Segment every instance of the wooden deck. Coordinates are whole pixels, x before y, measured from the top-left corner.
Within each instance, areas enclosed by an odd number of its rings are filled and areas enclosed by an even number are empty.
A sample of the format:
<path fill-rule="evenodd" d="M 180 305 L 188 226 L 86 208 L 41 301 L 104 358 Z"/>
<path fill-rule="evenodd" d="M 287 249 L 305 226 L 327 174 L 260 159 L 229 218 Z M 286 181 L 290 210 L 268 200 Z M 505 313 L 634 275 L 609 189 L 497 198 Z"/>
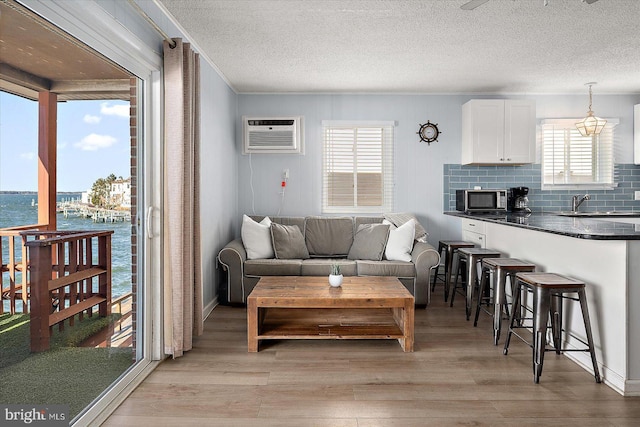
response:
<path fill-rule="evenodd" d="M 119 313 L 123 316 L 111 325 L 81 343 L 80 346 L 85 347 L 99 347 L 103 348 L 112 347 L 131 347 L 133 343 L 132 295 L 128 294 L 114 300 L 112 304 L 112 313 Z"/>

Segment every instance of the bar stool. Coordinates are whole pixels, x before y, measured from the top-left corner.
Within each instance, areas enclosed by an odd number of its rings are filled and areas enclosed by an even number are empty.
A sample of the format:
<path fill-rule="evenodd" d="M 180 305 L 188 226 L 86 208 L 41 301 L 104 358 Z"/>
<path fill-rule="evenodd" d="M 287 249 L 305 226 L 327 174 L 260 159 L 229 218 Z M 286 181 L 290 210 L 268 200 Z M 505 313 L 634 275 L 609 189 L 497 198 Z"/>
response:
<path fill-rule="evenodd" d="M 509 315 L 506 298 L 506 279 L 509 278 L 512 290 L 512 295 L 514 295 L 513 290 L 515 283 L 515 275 L 519 272 L 535 272 L 536 265 L 514 258 L 483 258 L 481 262 L 482 268 L 481 278 L 474 323 L 474 326 L 477 326 L 482 300 L 488 286 L 492 290 L 493 298 L 493 315 L 494 345 L 498 345 L 501 330 L 502 320 L 502 308 L 505 307 L 506 314 Z"/>
<path fill-rule="evenodd" d="M 444 301 L 447 302 L 450 288 L 453 258 L 458 249 L 475 247 L 475 244 L 471 242 L 459 241 L 439 240 L 438 253 L 442 254 L 444 250 L 444 256 L 440 259 L 444 259 L 444 275 L 442 276 L 444 291 Z M 441 265 L 437 265 L 434 275 L 431 289 L 432 293 L 435 290 L 436 282 L 438 275 L 438 270 Z"/>
<path fill-rule="evenodd" d="M 510 322 L 509 330 L 505 343 L 503 353 L 507 355 L 510 339 L 513 333 L 533 348 L 533 364 L 534 382 L 538 384 L 542 371 L 545 351 L 554 351 L 558 354 L 568 351 L 586 351 L 590 352 L 595 379 L 597 383 L 601 382 L 595 354 L 585 289 L 585 283 L 577 280 L 552 273 L 516 273 L 516 292 Z M 571 334 L 571 336 L 588 347 L 585 349 L 563 349 L 561 341 L 562 336 L 562 303 L 564 299 L 579 301 L 585 328 L 587 343 Z M 526 326 L 516 326 L 518 307 L 522 290 L 533 293 L 533 343 L 528 342 L 513 330 L 517 328 L 526 328 Z M 553 349 L 546 349 L 546 333 L 548 326 L 550 317 L 553 341 Z M 576 293 L 579 298 L 564 296 L 567 294 Z"/>
<path fill-rule="evenodd" d="M 461 248 L 457 250 L 458 260 L 458 267 L 455 278 L 453 291 L 452 292 L 450 305 L 452 308 L 458 283 L 458 278 L 462 269 L 463 261 L 466 266 L 467 276 L 466 293 L 466 316 L 468 321 L 470 318 L 473 294 L 473 290 L 477 283 L 477 266 L 480 261 L 485 258 L 496 258 L 501 256 L 501 253 L 491 249 L 477 248 Z"/>

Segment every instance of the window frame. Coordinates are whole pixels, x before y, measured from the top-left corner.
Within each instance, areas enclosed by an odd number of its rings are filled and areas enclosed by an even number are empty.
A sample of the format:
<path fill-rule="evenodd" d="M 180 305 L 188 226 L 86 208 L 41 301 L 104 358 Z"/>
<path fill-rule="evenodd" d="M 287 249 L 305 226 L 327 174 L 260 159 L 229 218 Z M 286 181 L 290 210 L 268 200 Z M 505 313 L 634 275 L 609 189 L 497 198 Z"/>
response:
<path fill-rule="evenodd" d="M 601 134 L 592 136 L 590 146 L 591 170 L 591 180 L 583 182 L 569 180 L 568 182 L 561 182 L 554 180 L 554 176 L 560 174 L 567 176 L 571 162 L 570 151 L 572 140 L 583 144 L 588 137 L 582 137 L 574 124 L 581 119 L 546 119 L 541 121 L 540 128 L 541 168 L 541 190 L 569 190 L 576 189 L 580 190 L 595 189 L 611 189 L 617 186 L 615 174 L 615 141 L 616 135 L 615 128 L 620 121 L 615 118 L 607 118 L 607 123 Z M 555 137 L 547 137 L 547 132 L 558 132 L 563 134 L 563 140 L 561 148 L 564 164 L 562 172 L 552 173 L 551 178 L 547 173 L 547 144 L 552 141 Z M 584 155 L 585 149 L 572 158 L 578 162 L 580 154 Z M 602 145 L 609 143 L 608 147 Z"/>
<path fill-rule="evenodd" d="M 380 214 L 393 210 L 394 198 L 394 151 L 395 129 L 396 125 L 395 121 L 361 121 L 339 120 L 323 120 L 322 126 L 322 214 L 348 213 L 353 214 Z M 350 205 L 329 205 L 329 157 L 331 153 L 329 143 L 328 134 L 331 130 L 352 129 L 357 132 L 358 129 L 369 129 L 372 128 L 381 128 L 381 153 L 380 164 L 382 177 L 381 190 L 382 204 L 373 206 L 367 205 L 357 206 L 357 179 L 358 173 L 357 166 L 353 169 L 354 179 L 354 203 Z M 354 161 L 351 165 L 357 165 L 358 161 L 357 153 L 354 151 Z"/>

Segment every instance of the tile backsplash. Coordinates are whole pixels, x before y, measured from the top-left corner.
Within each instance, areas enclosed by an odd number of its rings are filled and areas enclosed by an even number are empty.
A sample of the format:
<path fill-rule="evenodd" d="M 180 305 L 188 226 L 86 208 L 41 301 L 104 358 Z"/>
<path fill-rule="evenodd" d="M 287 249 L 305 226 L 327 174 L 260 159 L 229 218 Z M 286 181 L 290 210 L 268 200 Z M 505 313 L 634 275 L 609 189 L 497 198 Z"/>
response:
<path fill-rule="evenodd" d="M 565 211 L 571 209 L 571 195 L 590 193 L 591 199 L 580 206 L 580 211 L 640 210 L 640 201 L 634 201 L 634 191 L 640 191 L 640 165 L 628 164 L 616 164 L 614 174 L 617 187 L 609 190 L 541 190 L 541 164 L 533 164 L 518 166 L 475 166 L 455 164 L 444 164 L 443 177 L 443 211 L 450 211 L 455 210 L 455 189 L 472 189 L 476 186 L 480 186 L 484 189 L 500 189 L 521 186 L 526 186 L 530 188 L 528 197 L 531 209 L 536 212 L 553 211 Z"/>

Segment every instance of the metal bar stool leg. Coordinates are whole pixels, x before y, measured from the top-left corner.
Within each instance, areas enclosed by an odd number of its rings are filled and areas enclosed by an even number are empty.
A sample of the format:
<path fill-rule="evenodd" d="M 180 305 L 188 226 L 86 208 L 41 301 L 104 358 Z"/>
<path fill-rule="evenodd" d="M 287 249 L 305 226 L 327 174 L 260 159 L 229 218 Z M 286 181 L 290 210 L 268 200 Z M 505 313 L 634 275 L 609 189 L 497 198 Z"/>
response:
<path fill-rule="evenodd" d="M 546 343 L 546 334 L 550 309 L 551 299 L 550 293 L 544 289 L 538 287 L 534 288 L 533 304 L 534 308 L 533 325 L 534 341 L 533 356 L 534 382 L 539 384 L 539 378 L 542 373 Z"/>
<path fill-rule="evenodd" d="M 440 267 L 440 265 L 438 265 L 435 270 L 434 276 L 432 281 L 431 292 L 434 292 L 438 275 L 438 271 Z M 448 256 L 447 258 L 447 254 L 445 251 L 444 262 L 444 276 L 446 279 L 447 264 Z M 443 243 L 439 241 L 438 252 L 441 255 L 443 251 L 444 247 Z"/>
<path fill-rule="evenodd" d="M 562 334 L 563 312 L 563 298 L 561 294 L 555 294 L 551 293 L 551 300 L 550 313 L 552 332 L 553 344 L 556 354 L 561 354 L 562 344 Z"/>
<path fill-rule="evenodd" d="M 578 291 L 579 300 L 586 332 L 589 349 L 593 366 L 594 374 L 595 379 L 597 383 L 601 383 L 601 378 L 600 376 L 596 358 L 593 338 L 590 324 L 590 320 L 586 297 L 586 293 L 584 289 Z"/>
<path fill-rule="evenodd" d="M 477 276 L 477 266 L 475 262 L 468 257 L 467 262 L 467 276 L 466 299 L 466 303 L 465 307 L 466 315 L 467 320 L 470 320 L 471 308 L 472 305 L 473 291 L 476 284 Z"/>
<path fill-rule="evenodd" d="M 494 280 L 494 313 L 493 317 L 494 339 L 494 345 L 498 345 L 499 339 L 501 333 L 502 317 L 502 312 L 503 306 L 506 307 L 506 301 L 505 288 L 506 276 L 505 271 L 501 270 L 498 272 L 493 272 L 492 275 L 496 276 Z"/>
<path fill-rule="evenodd" d="M 512 334 L 513 334 L 513 328 L 517 320 L 520 327 L 521 321 L 517 316 L 516 313 L 521 312 L 518 308 L 520 303 L 521 295 L 521 291 L 520 286 L 517 280 L 516 281 L 515 287 L 518 291 L 515 293 L 513 303 L 511 315 L 509 320 L 509 324 L 507 336 L 505 340 L 505 346 L 504 344 L 503 354 L 506 355 L 508 354 L 508 350 Z"/>
<path fill-rule="evenodd" d="M 466 257 L 461 257 L 458 251 L 454 252 L 454 257 L 456 257 L 456 262 L 457 260 L 455 279 L 453 283 L 453 289 L 451 293 L 450 307 L 453 307 L 455 297 L 457 288 L 458 280 L 460 276 L 460 272 L 465 270 L 461 270 L 464 263 L 465 267 L 467 262 Z"/>
<path fill-rule="evenodd" d="M 452 246 L 447 246 L 446 250 L 445 265 L 445 274 L 444 293 L 444 297 L 445 303 L 449 297 L 450 291 L 451 279 L 452 271 L 454 264 L 454 258 L 457 252 Z"/>
<path fill-rule="evenodd" d="M 474 321 L 474 327 L 477 327 L 477 325 L 481 308 L 482 298 L 486 291 L 487 286 L 487 282 L 492 283 L 492 279 L 493 275 L 492 272 L 489 279 L 487 281 L 487 272 L 492 271 L 487 267 L 482 267 L 481 275 L 479 291 L 479 295 L 477 299 L 476 310 Z"/>

